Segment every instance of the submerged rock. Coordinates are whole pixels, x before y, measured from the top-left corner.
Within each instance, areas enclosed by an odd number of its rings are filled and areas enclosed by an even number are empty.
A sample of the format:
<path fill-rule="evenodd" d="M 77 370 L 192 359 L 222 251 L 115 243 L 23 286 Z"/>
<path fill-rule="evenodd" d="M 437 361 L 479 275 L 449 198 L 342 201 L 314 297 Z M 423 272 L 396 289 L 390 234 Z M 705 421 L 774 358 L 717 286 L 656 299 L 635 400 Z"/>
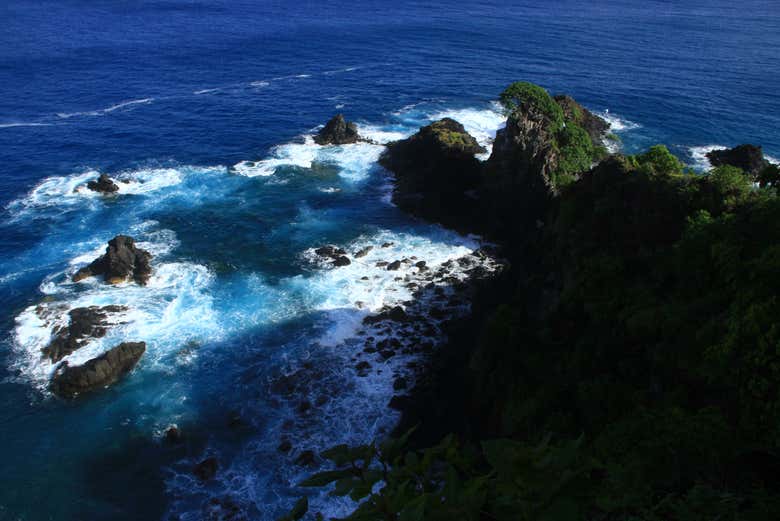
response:
<path fill-rule="evenodd" d="M 70 321 L 68 325 L 58 330 L 50 344 L 42 350 L 44 357 L 48 358 L 53 362 L 57 362 L 83 346 L 92 338 L 99 338 L 104 336 L 111 325 L 108 320 L 109 315 L 127 310 L 125 306 L 111 305 L 101 307 L 95 306 L 75 308 L 69 311 Z"/>
<path fill-rule="evenodd" d="M 209 457 L 198 463 L 193 469 L 193 474 L 201 481 L 207 481 L 211 479 L 216 475 L 218 468 L 218 461 L 216 457 Z"/>
<path fill-rule="evenodd" d="M 373 248 L 373 246 L 369 245 L 354 253 L 354 257 L 357 258 L 361 258 L 367 255 Z"/>
<path fill-rule="evenodd" d="M 770 164 L 765 158 L 761 146 L 749 144 L 742 144 L 730 149 L 709 151 L 706 155 L 713 167 L 728 165 L 734 166 L 741 169 L 746 173 L 752 176 L 755 176 Z"/>
<path fill-rule="evenodd" d="M 94 261 L 89 265 L 80 269 L 73 275 L 72 280 L 76 282 L 92 276 L 102 275 L 105 281 L 112 284 L 120 283 L 131 278 L 141 285 L 145 285 L 151 275 L 151 267 L 150 263 L 152 256 L 148 251 L 136 248 L 133 237 L 118 235 L 109 241 L 105 254 Z"/>
<path fill-rule="evenodd" d="M 118 185 L 116 185 L 112 179 L 105 174 L 101 174 L 97 180 L 89 181 L 87 184 L 87 188 L 90 190 L 106 194 L 116 193 L 119 189 Z"/>
<path fill-rule="evenodd" d="M 182 434 L 180 430 L 176 424 L 171 424 L 165 431 L 163 438 L 166 444 L 172 445 L 176 445 L 182 442 Z"/>
<path fill-rule="evenodd" d="M 356 143 L 360 139 L 355 122 L 347 122 L 342 114 L 337 114 L 324 126 L 314 138 L 315 143 L 322 145 L 326 145 L 330 144 L 337 145 Z"/>
<path fill-rule="evenodd" d="M 147 348 L 145 342 L 126 342 L 118 345 L 99 356 L 79 366 L 69 366 L 67 361 L 62 363 L 53 376 L 49 387 L 52 392 L 61 397 L 72 398 L 80 394 L 110 385 L 127 373 L 132 370 Z"/>

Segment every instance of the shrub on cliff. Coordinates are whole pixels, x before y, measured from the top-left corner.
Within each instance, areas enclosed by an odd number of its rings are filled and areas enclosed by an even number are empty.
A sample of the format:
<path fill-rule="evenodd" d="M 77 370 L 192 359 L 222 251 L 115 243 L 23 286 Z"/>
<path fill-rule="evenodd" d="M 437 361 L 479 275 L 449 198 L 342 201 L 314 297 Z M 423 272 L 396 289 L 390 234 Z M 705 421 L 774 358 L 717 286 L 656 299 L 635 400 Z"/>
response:
<path fill-rule="evenodd" d="M 506 111 L 508 115 L 517 110 L 527 107 L 534 107 L 549 118 L 552 124 L 552 131 L 555 132 L 563 126 L 564 122 L 564 116 L 563 111 L 560 107 L 544 88 L 528 82 L 515 82 L 506 88 L 500 95 L 499 99 Z"/>

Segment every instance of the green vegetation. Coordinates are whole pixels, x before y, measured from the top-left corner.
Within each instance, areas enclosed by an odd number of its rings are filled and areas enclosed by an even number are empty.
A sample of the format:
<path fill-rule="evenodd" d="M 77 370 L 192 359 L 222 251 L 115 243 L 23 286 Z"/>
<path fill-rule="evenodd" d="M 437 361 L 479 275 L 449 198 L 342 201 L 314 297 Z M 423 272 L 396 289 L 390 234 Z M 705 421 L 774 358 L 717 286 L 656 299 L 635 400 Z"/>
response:
<path fill-rule="evenodd" d="M 550 119 L 553 131 L 556 131 L 563 127 L 565 118 L 562 109 L 548 93 L 545 89 L 537 85 L 527 82 L 515 82 L 505 89 L 498 98 L 508 114 L 510 114 L 525 106 L 533 106 Z"/>
<path fill-rule="evenodd" d="M 510 273 L 515 293 L 495 298 L 494 309 L 473 336 L 466 383 L 469 403 L 453 404 L 453 411 L 468 409 L 462 432 L 430 448 L 408 447 L 405 437 L 378 447 L 338 448 L 325 455 L 334 462 L 335 470 L 313 476 L 304 486 L 332 486 L 331 493 L 362 501 L 349 520 L 635 520 L 640 521 L 759 520 L 780 518 L 780 320 L 780 199 L 769 181 L 760 189 L 739 169 L 722 166 L 703 176 L 688 175 L 667 148 L 659 145 L 637 156 L 610 158 L 563 190 L 547 219 L 544 237 L 535 251 L 524 251 L 523 267 Z M 589 160 L 589 139 L 576 127 L 567 125 L 559 136 L 569 169 L 582 169 Z M 540 295 L 553 287 L 558 296 L 539 313 Z"/>
<path fill-rule="evenodd" d="M 500 96 L 500 101 L 510 117 L 519 114 L 521 109 L 526 109 L 530 106 L 536 108 L 549 119 L 548 127 L 552 134 L 552 142 L 557 151 L 557 165 L 551 173 L 551 180 L 554 187 L 560 189 L 574 182 L 579 174 L 590 169 L 593 163 L 607 156 L 607 152 L 603 144 L 593 142 L 588 134 L 582 126 L 584 115 L 580 106 L 572 98 L 562 97 L 560 103 L 565 105 L 565 110 L 543 87 L 527 82 L 515 82 L 505 89 Z"/>

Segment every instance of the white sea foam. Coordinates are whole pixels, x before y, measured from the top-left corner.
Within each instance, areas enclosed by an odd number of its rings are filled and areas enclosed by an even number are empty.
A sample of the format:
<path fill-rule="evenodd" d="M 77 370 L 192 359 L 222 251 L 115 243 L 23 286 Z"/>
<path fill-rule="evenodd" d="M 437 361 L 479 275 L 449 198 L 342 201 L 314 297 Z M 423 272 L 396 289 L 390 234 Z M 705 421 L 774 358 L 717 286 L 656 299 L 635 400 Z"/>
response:
<path fill-rule="evenodd" d="M 217 92 L 221 89 L 217 88 L 206 88 L 208 89 L 203 89 L 197 90 L 192 93 L 195 95 L 199 95 Z"/>
<path fill-rule="evenodd" d="M 728 147 L 722 145 L 713 144 L 709 145 L 689 147 L 689 152 L 693 162 L 691 166 L 695 169 L 701 171 L 708 171 L 712 166 L 707 156 L 708 153 L 717 150 L 727 149 Z"/>
<path fill-rule="evenodd" d="M 359 134 L 363 137 L 379 144 L 386 144 L 395 141 L 407 138 L 418 130 L 415 128 L 403 127 L 399 125 L 391 125 L 381 126 L 364 123 L 360 123 L 359 128 Z"/>
<path fill-rule="evenodd" d="M 254 81 L 250 83 L 250 86 L 257 87 L 265 87 L 271 84 L 267 81 L 263 81 L 261 80 L 259 81 Z"/>
<path fill-rule="evenodd" d="M 69 270 L 49 277 L 41 285 L 42 292 L 58 296 L 57 300 L 29 307 L 17 316 L 14 332 L 14 348 L 18 355 L 14 368 L 39 388 L 44 388 L 56 365 L 41 358 L 41 351 L 51 340 L 57 328 L 68 323 L 68 310 L 78 307 L 116 305 L 126 306 L 127 310 L 111 318 L 115 324 L 103 338 L 94 339 L 64 359 L 74 365 L 81 364 L 123 341 L 145 341 L 148 347 L 142 365 L 161 371 L 174 371 L 169 357 L 188 343 L 219 339 L 223 332 L 208 289 L 213 283 L 214 276 L 206 267 L 189 262 L 166 261 L 165 256 L 179 244 L 171 230 L 157 230 L 142 238 L 138 245 L 150 250 L 155 256 L 152 275 L 145 287 L 129 282 L 116 285 L 106 284 L 94 277 L 74 285 L 69 279 L 72 270 L 103 253 L 104 246 L 87 251 L 71 260 Z"/>
<path fill-rule="evenodd" d="M 5 128 L 26 127 L 33 127 L 50 126 L 53 124 L 49 123 L 25 122 L 12 122 L 8 123 L 0 123 L 0 128 Z"/>
<path fill-rule="evenodd" d="M 316 144 L 311 136 L 305 136 L 305 143 L 291 143 L 274 147 L 271 151 L 270 157 L 259 161 L 242 161 L 233 166 L 234 172 L 249 177 L 273 175 L 278 167 L 295 166 L 303 168 L 312 168 L 315 162 L 334 164 L 338 166 L 340 176 L 350 180 L 359 180 L 365 178 L 372 164 L 377 161 L 382 151 L 382 147 L 366 143 L 359 143 L 337 146 L 321 146 Z"/>
<path fill-rule="evenodd" d="M 609 128 L 611 132 L 618 133 L 624 132 L 636 129 L 641 127 L 641 125 L 637 123 L 624 119 L 612 113 L 610 113 L 608 109 L 600 112 L 593 112 L 606 121 L 610 126 Z"/>
<path fill-rule="evenodd" d="M 25 211 L 47 208 L 65 207 L 81 204 L 97 204 L 104 195 L 86 188 L 88 182 L 96 179 L 101 173 L 92 169 L 67 176 L 54 176 L 43 179 L 26 196 L 9 203 L 8 208 L 18 217 L 25 215 Z M 148 195 L 182 183 L 188 175 L 215 174 L 225 172 L 224 167 L 200 167 L 182 166 L 175 168 L 145 168 L 108 174 L 116 183 L 119 189 L 117 194 Z"/>
<path fill-rule="evenodd" d="M 130 107 L 152 103 L 155 98 L 144 98 L 142 99 L 130 100 L 118 103 L 103 109 L 88 111 L 65 113 L 57 113 L 57 117 L 64 119 L 81 116 L 101 116 L 122 109 Z"/>

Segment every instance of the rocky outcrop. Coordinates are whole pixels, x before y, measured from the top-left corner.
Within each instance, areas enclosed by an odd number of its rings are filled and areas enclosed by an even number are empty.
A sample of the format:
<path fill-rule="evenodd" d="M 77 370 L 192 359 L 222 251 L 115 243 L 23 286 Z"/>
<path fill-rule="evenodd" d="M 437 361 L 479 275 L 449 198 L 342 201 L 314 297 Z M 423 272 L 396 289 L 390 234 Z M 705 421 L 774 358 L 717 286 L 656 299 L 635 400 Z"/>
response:
<path fill-rule="evenodd" d="M 90 339 L 103 337 L 111 326 L 109 319 L 110 315 L 126 311 L 127 307 L 114 305 L 100 307 L 95 306 L 75 308 L 69 311 L 70 324 L 57 330 L 51 343 L 42 350 L 44 356 L 55 363 L 85 345 Z"/>
<path fill-rule="evenodd" d="M 474 154 L 486 152 L 459 122 L 449 118 L 444 118 L 420 129 L 417 133 L 406 139 L 390 143 L 380 159 L 381 164 L 396 175 L 396 182 L 393 194 L 393 202 L 406 211 L 424 218 L 437 221 L 452 227 L 461 228 L 472 218 L 471 213 L 474 206 L 472 198 L 467 192 L 478 186 L 481 166 Z"/>
<path fill-rule="evenodd" d="M 97 180 L 89 181 L 87 184 L 87 188 L 90 190 L 106 194 L 111 194 L 116 192 L 120 189 L 109 176 L 105 174 L 101 174 Z"/>
<path fill-rule="evenodd" d="M 315 249 L 315 253 L 320 257 L 330 260 L 335 267 L 341 267 L 350 265 L 351 263 L 350 259 L 346 256 L 347 252 L 342 248 L 331 245 L 327 245 Z"/>
<path fill-rule="evenodd" d="M 357 130 L 357 125 L 353 122 L 347 122 L 342 114 L 337 114 L 324 126 L 314 138 L 315 143 L 322 145 L 339 145 L 355 143 L 361 140 Z"/>
<path fill-rule="evenodd" d="M 113 284 L 120 283 L 130 279 L 141 285 L 145 285 L 151 275 L 151 254 L 145 250 L 137 248 L 132 237 L 120 235 L 110 240 L 105 254 L 87 266 L 78 270 L 71 279 L 76 282 L 89 277 L 101 275 L 106 282 Z"/>
<path fill-rule="evenodd" d="M 743 170 L 747 174 L 755 177 L 765 168 L 770 164 L 765 158 L 763 154 L 762 147 L 750 144 L 742 144 L 730 149 L 718 150 L 709 151 L 706 155 L 713 167 L 725 165 L 729 165 L 737 167 Z"/>
<path fill-rule="evenodd" d="M 553 100 L 562 108 L 566 121 L 572 121 L 583 128 L 587 132 L 593 143 L 597 145 L 601 143 L 610 127 L 610 125 L 607 121 L 593 113 L 581 105 L 568 95 L 556 95 Z"/>
<path fill-rule="evenodd" d="M 132 370 L 145 351 L 147 345 L 143 342 L 126 342 L 118 345 L 99 356 L 79 366 L 69 366 L 66 360 L 59 366 L 51 380 L 49 387 L 54 394 L 62 397 L 69 398 L 113 384 L 128 372 Z"/>
<path fill-rule="evenodd" d="M 550 201 L 558 192 L 552 175 L 559 161 L 559 151 L 555 141 L 556 129 L 554 123 L 544 111 L 531 104 L 527 104 L 509 115 L 505 127 L 497 132 L 490 157 L 485 164 L 485 172 L 480 190 L 485 228 L 491 234 L 503 237 L 513 233 L 524 233 L 545 213 Z"/>

